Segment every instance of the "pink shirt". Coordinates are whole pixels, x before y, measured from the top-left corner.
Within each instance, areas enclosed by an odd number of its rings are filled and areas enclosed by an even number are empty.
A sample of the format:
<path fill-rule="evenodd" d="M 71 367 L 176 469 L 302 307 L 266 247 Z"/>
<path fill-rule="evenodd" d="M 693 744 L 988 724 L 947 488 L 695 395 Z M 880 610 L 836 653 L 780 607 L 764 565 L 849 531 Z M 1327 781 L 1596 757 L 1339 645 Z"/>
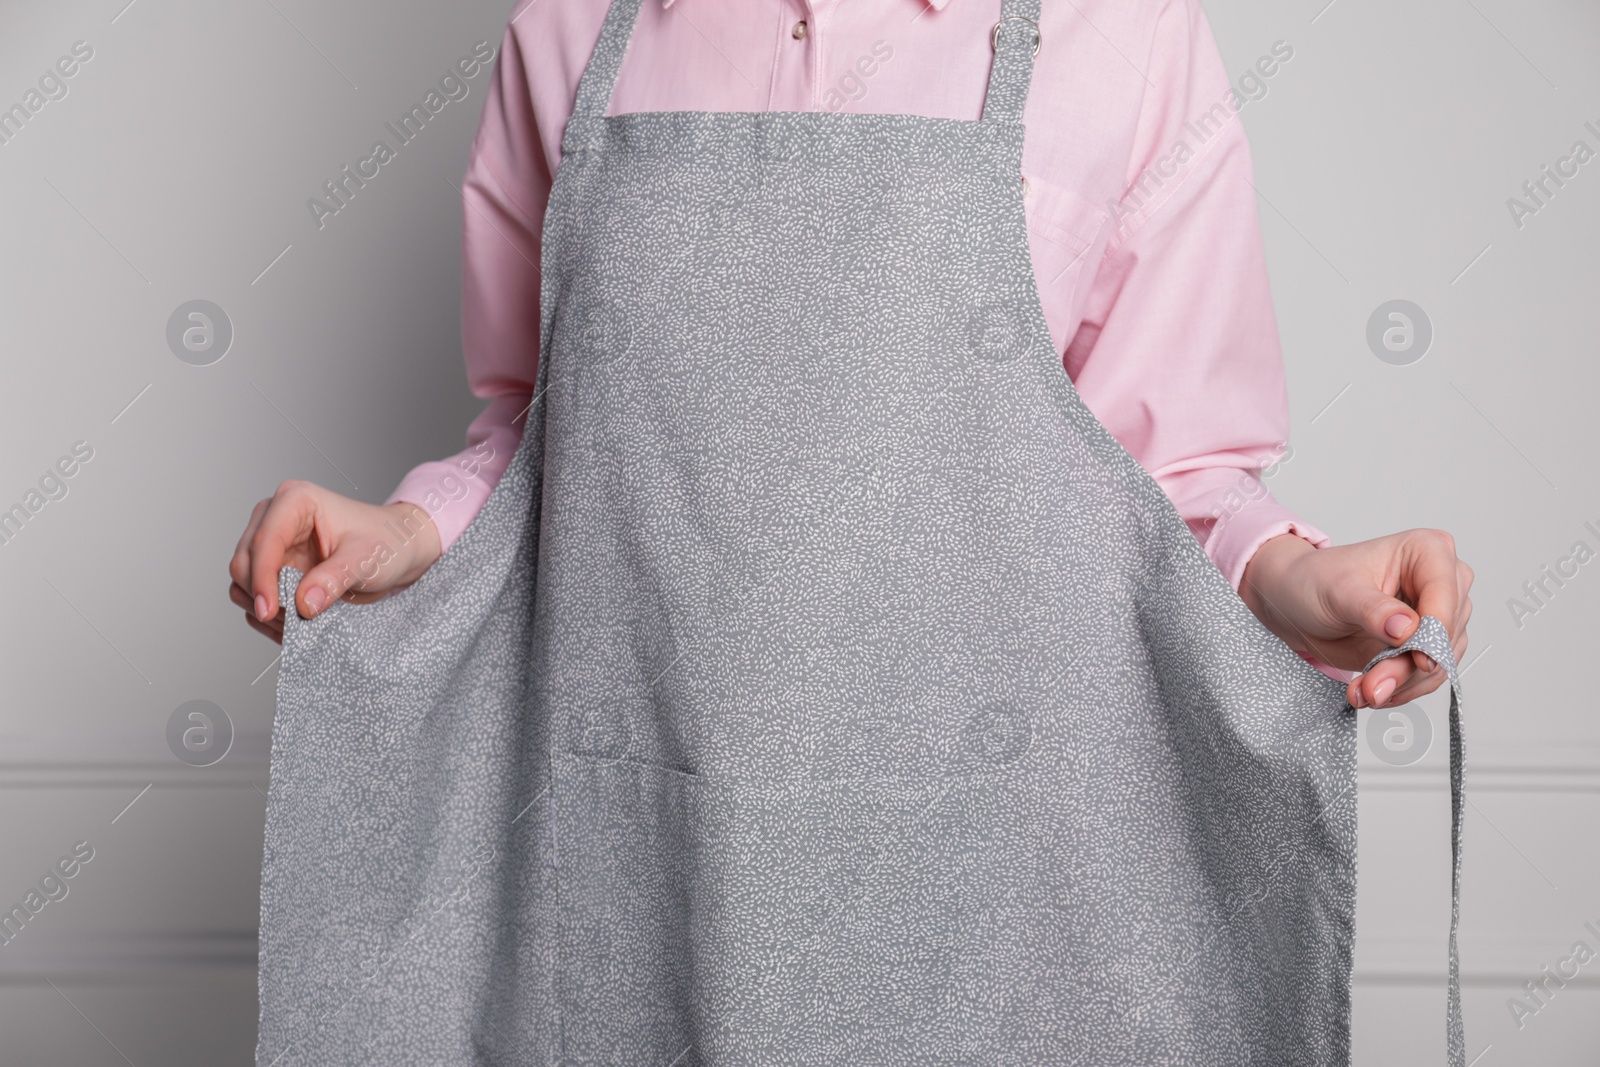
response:
<path fill-rule="evenodd" d="M 1282 359 L 1258 226 L 1249 151 L 1238 113 L 1294 55 L 1281 41 L 1232 87 L 1198 0 L 1077 0 L 1043 4 L 1038 52 L 1025 112 L 1024 201 L 1035 273 L 1052 338 L 1086 405 L 1162 486 L 1210 556 L 1236 589 L 1257 546 L 1288 531 L 1322 547 L 1331 539 L 1275 502 L 1256 475 L 1284 455 L 1289 423 Z M 843 110 L 978 119 L 982 108 L 999 0 L 644 0 L 609 113 L 667 110 Z M 463 341 L 469 387 L 490 404 L 470 425 L 462 454 L 415 467 L 390 496 L 428 509 L 447 548 L 474 518 L 518 445 L 538 360 L 540 237 L 543 213 L 575 91 L 606 11 L 605 0 L 529 0 L 509 21 L 464 180 Z"/>

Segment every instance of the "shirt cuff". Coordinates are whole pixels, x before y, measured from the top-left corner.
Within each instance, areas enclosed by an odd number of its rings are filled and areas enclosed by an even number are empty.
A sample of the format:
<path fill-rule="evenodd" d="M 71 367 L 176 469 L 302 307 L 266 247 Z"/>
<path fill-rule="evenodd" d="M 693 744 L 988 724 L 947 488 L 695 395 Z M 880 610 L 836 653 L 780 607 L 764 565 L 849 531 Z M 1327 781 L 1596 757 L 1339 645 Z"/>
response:
<path fill-rule="evenodd" d="M 1317 548 L 1331 546 L 1331 537 L 1270 497 L 1249 503 L 1214 520 L 1204 544 L 1206 552 L 1223 572 L 1235 590 L 1240 588 L 1247 565 L 1261 545 L 1271 538 L 1288 533 L 1298 535 Z"/>
<path fill-rule="evenodd" d="M 1319 528 L 1303 520 L 1272 498 L 1265 496 L 1215 520 L 1204 543 L 1205 550 L 1237 591 L 1241 587 L 1246 567 L 1257 550 L 1269 539 L 1286 534 L 1296 534 L 1318 549 L 1331 546 L 1332 538 Z M 1332 666 L 1305 652 L 1296 651 L 1298 655 L 1324 674 L 1340 682 L 1349 682 L 1358 672 Z"/>
<path fill-rule="evenodd" d="M 384 502 L 388 504 L 404 501 L 422 508 L 434 522 L 440 539 L 441 555 L 457 540 L 480 511 L 503 474 L 520 442 L 520 428 L 510 425 L 498 425 L 489 429 L 486 437 L 455 456 L 421 464 L 408 473 Z"/>

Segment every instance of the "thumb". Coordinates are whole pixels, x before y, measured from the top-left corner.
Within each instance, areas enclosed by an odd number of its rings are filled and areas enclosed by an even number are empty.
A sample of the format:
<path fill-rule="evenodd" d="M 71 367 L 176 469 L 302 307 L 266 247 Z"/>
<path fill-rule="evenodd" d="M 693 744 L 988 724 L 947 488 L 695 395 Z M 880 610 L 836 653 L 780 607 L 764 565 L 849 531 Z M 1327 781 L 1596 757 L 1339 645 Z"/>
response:
<path fill-rule="evenodd" d="M 1391 647 L 1398 645 L 1413 633 L 1420 622 L 1420 618 L 1415 610 L 1399 599 L 1374 588 L 1360 606 L 1358 614 L 1364 630 L 1375 640 L 1384 646 Z"/>
<path fill-rule="evenodd" d="M 378 563 L 371 554 L 347 539 L 326 558 L 306 572 L 296 591 L 295 604 L 303 618 L 313 618 L 350 591 L 376 575 Z"/>

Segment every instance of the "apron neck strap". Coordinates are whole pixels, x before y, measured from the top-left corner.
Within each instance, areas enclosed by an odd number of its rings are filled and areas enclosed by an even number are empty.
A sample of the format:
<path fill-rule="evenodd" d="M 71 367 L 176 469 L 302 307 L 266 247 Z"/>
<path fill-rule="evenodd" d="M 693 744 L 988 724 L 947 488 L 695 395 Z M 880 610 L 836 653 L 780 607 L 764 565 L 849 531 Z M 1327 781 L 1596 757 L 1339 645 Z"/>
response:
<path fill-rule="evenodd" d="M 611 0 L 594 50 L 579 79 L 573 108 L 563 135 L 562 147 L 563 153 L 590 142 L 610 103 L 623 60 L 643 0 Z"/>
<path fill-rule="evenodd" d="M 991 34 L 994 57 L 982 113 L 983 122 L 1021 123 L 1031 78 L 1035 54 L 1041 43 L 1038 24 L 1041 0 L 1002 0 L 1000 19 Z"/>

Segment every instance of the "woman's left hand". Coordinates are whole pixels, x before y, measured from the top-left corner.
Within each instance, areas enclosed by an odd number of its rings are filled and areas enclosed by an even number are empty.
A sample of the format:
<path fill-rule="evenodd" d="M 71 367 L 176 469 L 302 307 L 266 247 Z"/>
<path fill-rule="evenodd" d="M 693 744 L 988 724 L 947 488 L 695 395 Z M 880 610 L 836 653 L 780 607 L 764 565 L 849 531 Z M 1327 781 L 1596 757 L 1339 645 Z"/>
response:
<path fill-rule="evenodd" d="M 1349 545 L 1318 548 L 1290 533 L 1265 541 L 1246 566 L 1239 594 L 1260 620 L 1291 647 L 1334 667 L 1359 671 L 1377 653 L 1400 644 L 1414 633 L 1422 615 L 1433 615 L 1446 627 L 1458 665 L 1466 649 L 1473 570 L 1456 556 L 1453 538 L 1444 531 L 1426 528 L 1409 530 Z M 1392 656 L 1350 681 L 1346 695 L 1354 707 L 1394 707 L 1436 690 L 1446 679 L 1445 672 L 1423 653 L 1413 650 L 1408 655 Z"/>

